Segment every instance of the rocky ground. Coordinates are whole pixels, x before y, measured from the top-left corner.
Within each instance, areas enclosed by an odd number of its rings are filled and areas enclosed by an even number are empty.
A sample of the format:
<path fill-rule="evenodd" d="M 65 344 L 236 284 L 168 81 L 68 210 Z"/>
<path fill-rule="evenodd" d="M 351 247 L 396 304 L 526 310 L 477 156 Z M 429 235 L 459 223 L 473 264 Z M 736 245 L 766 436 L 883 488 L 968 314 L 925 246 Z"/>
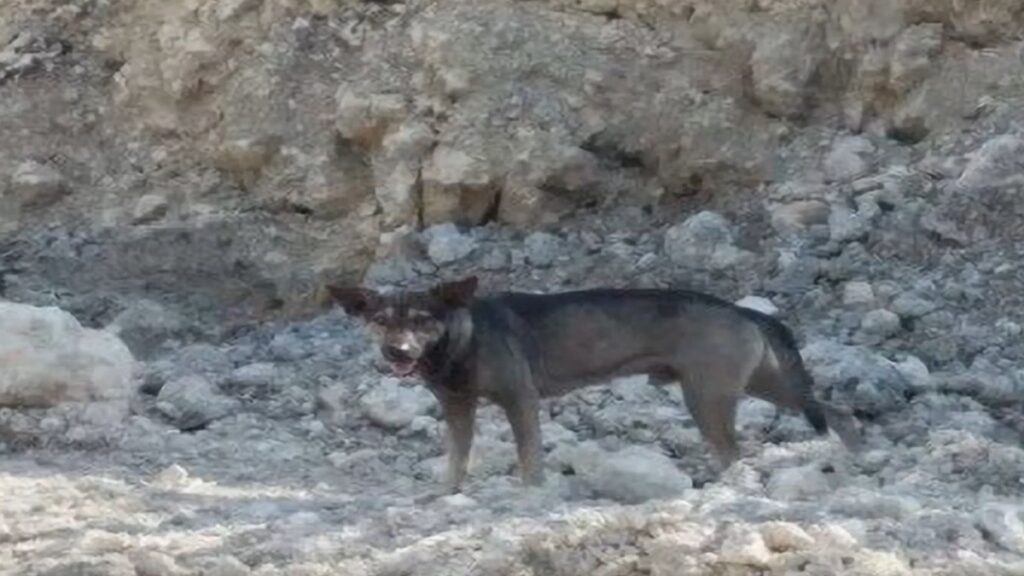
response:
<path fill-rule="evenodd" d="M 131 3 L 14 2 L 1 8 L 0 62 L 0 575 L 358 575 L 1024 574 L 1024 203 L 1023 10 L 1014 2 L 818 2 L 290 2 L 141 0 Z M 462 494 L 429 500 L 443 463 L 438 407 L 416 380 L 382 377 L 359 325 L 338 310 L 317 311 L 304 300 L 310 287 L 325 280 L 412 287 L 478 274 L 484 292 L 509 288 L 545 292 L 584 286 L 670 286 L 700 289 L 777 315 L 793 327 L 822 397 L 851 406 L 865 426 L 867 450 L 849 455 L 834 437 L 817 438 L 802 419 L 749 399 L 739 413 L 743 459 L 719 477 L 677 390 L 627 378 L 545 402 L 543 415 L 548 484 L 527 489 L 517 481 L 511 432 L 494 406 L 481 410 L 470 478 Z"/>

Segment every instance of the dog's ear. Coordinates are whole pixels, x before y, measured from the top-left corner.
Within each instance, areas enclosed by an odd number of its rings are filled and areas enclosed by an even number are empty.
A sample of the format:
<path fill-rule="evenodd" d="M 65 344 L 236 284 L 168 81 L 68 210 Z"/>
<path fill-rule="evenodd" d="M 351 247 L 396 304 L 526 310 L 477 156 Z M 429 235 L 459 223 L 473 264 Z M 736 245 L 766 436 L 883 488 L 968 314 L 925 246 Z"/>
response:
<path fill-rule="evenodd" d="M 380 299 L 378 294 L 374 291 L 369 289 L 358 287 L 351 287 L 331 285 L 325 287 L 328 296 L 330 300 L 340 305 L 348 315 L 355 315 L 365 317 L 370 315 L 375 312 L 379 304 Z"/>
<path fill-rule="evenodd" d="M 476 276 L 470 276 L 461 280 L 443 283 L 435 287 L 432 291 L 435 297 L 448 307 L 457 308 L 466 306 L 473 298 L 478 285 L 478 280 Z"/>

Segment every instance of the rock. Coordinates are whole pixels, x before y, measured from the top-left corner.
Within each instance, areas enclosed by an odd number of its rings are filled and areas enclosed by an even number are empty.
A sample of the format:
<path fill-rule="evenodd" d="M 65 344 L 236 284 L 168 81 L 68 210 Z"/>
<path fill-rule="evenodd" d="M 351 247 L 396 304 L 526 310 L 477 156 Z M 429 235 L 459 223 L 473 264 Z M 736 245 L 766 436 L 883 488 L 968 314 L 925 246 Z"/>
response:
<path fill-rule="evenodd" d="M 876 302 L 874 291 L 870 283 L 859 281 L 851 281 L 844 284 L 843 289 L 843 305 L 850 308 L 859 309 L 866 309 L 874 306 Z"/>
<path fill-rule="evenodd" d="M 364 414 L 370 421 L 379 426 L 390 429 L 400 429 L 410 425 L 417 416 L 425 415 L 436 406 L 435 398 L 422 386 L 408 387 L 402 386 L 399 380 L 394 378 L 384 378 L 380 384 L 364 395 L 359 401 Z"/>
<path fill-rule="evenodd" d="M 911 389 L 911 384 L 897 368 L 895 363 L 863 347 L 843 345 L 827 340 L 818 340 L 810 343 L 800 351 L 818 386 L 832 390 L 833 396 L 855 408 L 874 414 L 888 412 L 905 406 Z"/>
<path fill-rule="evenodd" d="M 832 491 L 828 477 L 822 473 L 817 465 L 807 465 L 799 467 L 779 469 L 773 472 L 766 488 L 769 495 L 773 498 L 786 501 L 811 499 L 822 496 Z"/>
<path fill-rule="evenodd" d="M 700 269 L 723 270 L 737 265 L 744 261 L 752 259 L 753 255 L 735 246 L 733 232 L 729 223 L 722 215 L 708 211 L 703 211 L 668 229 L 664 237 L 664 249 L 673 263 L 691 268 Z"/>
<path fill-rule="evenodd" d="M 277 333 L 270 342 L 270 355 L 273 360 L 283 362 L 295 362 L 308 357 L 313 353 L 310 348 L 310 344 L 294 334 L 288 333 Z"/>
<path fill-rule="evenodd" d="M 178 464 L 172 464 L 160 472 L 155 478 L 154 484 L 158 487 L 167 490 L 172 490 L 180 487 L 186 484 L 189 480 L 189 473 L 185 468 Z"/>
<path fill-rule="evenodd" d="M 820 63 L 824 48 L 822 44 L 824 39 L 823 30 L 817 22 L 810 21 L 805 24 L 792 23 L 778 26 L 773 30 L 764 30 L 758 37 L 750 62 L 753 93 L 759 104 L 771 114 L 789 118 L 800 118 L 809 111 L 806 103 L 809 85 Z"/>
<path fill-rule="evenodd" d="M 156 193 L 152 193 L 144 195 L 136 201 L 132 211 L 132 223 L 138 225 L 151 223 L 162 218 L 167 214 L 169 207 L 169 202 L 166 196 Z"/>
<path fill-rule="evenodd" d="M 107 328 L 119 336 L 137 357 L 143 359 L 149 358 L 159 351 L 162 345 L 169 340 L 182 337 L 189 333 L 190 327 L 185 318 L 154 301 L 142 299 L 134 302 L 115 317 Z"/>
<path fill-rule="evenodd" d="M 1024 554 L 1024 506 L 1009 504 L 988 504 L 981 508 L 976 514 L 978 524 L 983 527 L 995 542 L 1004 549 L 1015 554 Z"/>
<path fill-rule="evenodd" d="M 814 539 L 798 525 L 790 522 L 775 521 L 762 524 L 760 528 L 761 535 L 767 548 L 773 552 L 783 552 L 808 549 L 814 545 Z"/>
<path fill-rule="evenodd" d="M 819 200 L 799 200 L 779 205 L 773 208 L 771 214 L 771 223 L 776 232 L 783 235 L 804 231 L 815 225 L 824 225 L 828 223 L 830 209 L 827 203 Z"/>
<path fill-rule="evenodd" d="M 244 390 L 257 393 L 266 393 L 273 388 L 278 376 L 278 372 L 275 364 L 268 362 L 258 362 L 238 367 L 230 373 L 222 387 L 233 390 Z"/>
<path fill-rule="evenodd" d="M 769 565 L 772 555 L 760 533 L 744 526 L 732 525 L 727 530 L 719 554 L 719 560 L 724 563 L 735 564 L 760 568 L 765 568 Z"/>
<path fill-rule="evenodd" d="M 777 315 L 779 311 L 778 307 L 767 298 L 755 296 L 746 296 L 736 301 L 734 304 L 741 307 L 752 309 L 767 315 L 772 316 Z"/>
<path fill-rule="evenodd" d="M 960 190 L 972 193 L 996 190 L 1024 184 L 1024 138 L 1015 134 L 1005 134 L 991 139 L 970 155 L 968 163 L 956 184 Z"/>
<path fill-rule="evenodd" d="M 924 316 L 933 312 L 938 309 L 938 305 L 930 299 L 916 292 L 905 292 L 896 297 L 890 306 L 893 312 L 904 318 L 916 318 Z"/>
<path fill-rule="evenodd" d="M 901 323 L 899 315 L 884 309 L 878 309 L 868 312 L 861 320 L 860 328 L 855 337 L 855 342 L 861 344 L 877 344 L 897 334 L 901 329 Z"/>
<path fill-rule="evenodd" d="M 902 31 L 895 41 L 889 66 L 889 84 L 898 93 L 906 93 L 926 77 L 932 61 L 941 51 L 943 38 L 942 25 L 937 23 L 928 23 L 911 26 Z"/>
<path fill-rule="evenodd" d="M 471 224 L 480 224 L 493 209 L 498 189 L 493 181 L 490 164 L 484 157 L 445 145 L 439 145 L 423 167 L 421 175 L 422 181 L 422 207 L 424 224 L 432 224 L 452 221 Z"/>
<path fill-rule="evenodd" d="M 32 161 L 26 161 L 17 166 L 10 180 L 9 194 L 21 208 L 43 208 L 53 204 L 69 192 L 68 186 L 63 176 L 54 168 Z"/>
<path fill-rule="evenodd" d="M 129 349 L 114 334 L 82 327 L 73 316 L 55 307 L 39 307 L 0 301 L 0 359 L 4 367 L 0 372 L 0 407 L 25 408 L 53 407 L 69 402 L 126 401 L 132 392 L 135 361 Z"/>
<path fill-rule="evenodd" d="M 556 236 L 552 234 L 543 232 L 535 232 L 526 237 L 524 242 L 527 260 L 531 265 L 539 267 L 547 267 L 554 263 L 558 257 L 561 246 L 561 240 Z"/>
<path fill-rule="evenodd" d="M 187 573 L 181 569 L 172 557 L 163 553 L 151 550 L 137 550 L 129 553 L 128 556 L 134 567 L 137 576 L 177 576 Z"/>
<path fill-rule="evenodd" d="M 451 223 L 446 223 L 432 226 L 425 231 L 424 235 L 427 240 L 427 254 L 434 263 L 440 266 L 460 260 L 470 255 L 475 248 L 475 241 L 471 236 L 460 233 L 457 227 Z"/>
<path fill-rule="evenodd" d="M 838 182 L 850 182 L 866 174 L 871 168 L 869 157 L 875 150 L 875 146 L 866 138 L 859 136 L 846 136 L 838 139 L 833 143 L 832 148 L 824 160 L 823 168 L 827 181 Z"/>
<path fill-rule="evenodd" d="M 374 195 L 383 212 L 387 225 L 392 226 L 416 223 L 420 199 L 420 170 L 433 142 L 433 133 L 428 125 L 417 121 L 406 121 L 384 136 L 380 150 L 373 158 Z"/>
<path fill-rule="evenodd" d="M 673 460 L 661 453 L 645 447 L 635 445 L 613 452 L 607 452 L 591 441 L 572 447 L 561 447 L 566 452 L 562 457 L 570 465 L 581 482 L 597 497 L 607 498 L 625 503 L 638 503 L 652 499 L 671 498 L 692 487 L 692 480 L 677 468 Z M 553 460 L 558 460 L 559 456 L 553 456 Z"/>
<path fill-rule="evenodd" d="M 254 138 L 241 138 L 227 141 L 221 144 L 212 159 L 215 166 L 227 173 L 238 182 L 247 186 L 252 185 L 266 167 L 279 153 L 282 143 L 282 137 L 272 134 Z"/>
<path fill-rule="evenodd" d="M 933 381 L 929 370 L 922 360 L 912 355 L 908 355 L 905 359 L 895 364 L 896 369 L 904 376 L 913 388 L 919 391 L 928 390 L 933 387 Z"/>
<path fill-rule="evenodd" d="M 213 380 L 218 380 L 228 373 L 233 369 L 233 364 L 227 353 L 222 349 L 209 344 L 192 344 L 179 349 L 174 356 L 175 362 L 179 368 L 188 373 L 198 374 Z"/>
<path fill-rule="evenodd" d="M 204 377 L 197 375 L 188 375 L 167 382 L 158 393 L 156 408 L 179 429 L 187 431 L 203 428 L 211 422 L 229 415 L 238 410 L 238 403 L 232 399 L 219 395 L 212 384 Z"/>
<path fill-rule="evenodd" d="M 202 562 L 202 574 L 205 576 L 248 576 L 252 573 L 249 567 L 233 556 L 229 555 L 223 555 Z"/>

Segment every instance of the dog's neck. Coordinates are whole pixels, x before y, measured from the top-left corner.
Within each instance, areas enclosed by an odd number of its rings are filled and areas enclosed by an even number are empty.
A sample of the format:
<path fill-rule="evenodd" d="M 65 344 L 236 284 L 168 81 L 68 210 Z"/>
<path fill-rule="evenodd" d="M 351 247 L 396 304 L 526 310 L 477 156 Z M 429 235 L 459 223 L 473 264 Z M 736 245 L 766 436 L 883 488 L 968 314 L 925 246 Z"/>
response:
<path fill-rule="evenodd" d="M 473 335 L 473 323 L 471 314 L 467 308 L 460 308 L 451 313 L 447 320 L 445 334 L 424 356 L 425 361 L 421 363 L 420 369 L 423 376 L 428 380 L 436 384 L 444 385 L 450 380 L 454 369 L 464 358 L 468 353 Z"/>

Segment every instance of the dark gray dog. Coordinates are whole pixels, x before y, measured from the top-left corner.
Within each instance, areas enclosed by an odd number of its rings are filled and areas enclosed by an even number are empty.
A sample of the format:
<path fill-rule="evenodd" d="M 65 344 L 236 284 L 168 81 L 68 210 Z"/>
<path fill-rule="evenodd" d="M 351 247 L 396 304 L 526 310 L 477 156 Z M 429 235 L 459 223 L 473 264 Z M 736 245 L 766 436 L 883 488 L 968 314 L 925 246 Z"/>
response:
<path fill-rule="evenodd" d="M 523 482 L 534 486 L 543 483 L 542 449 L 538 410 L 541 398 L 558 396 L 581 387 L 623 376 L 647 374 L 654 383 L 680 382 L 690 415 L 725 469 L 739 456 L 734 426 L 737 403 L 743 393 L 767 400 L 784 409 L 802 412 L 820 435 L 833 428 L 850 451 L 860 449 L 859 431 L 851 415 L 812 396 L 812 379 L 804 366 L 792 333 L 778 319 L 704 294 L 680 290 L 639 290 L 595 289 L 549 294 L 503 293 L 476 299 L 477 278 L 472 277 L 425 290 L 383 294 L 366 288 L 327 286 L 328 295 L 351 315 L 362 317 L 378 339 L 381 354 L 396 375 L 420 374 L 441 404 L 448 431 L 448 489 L 457 491 L 465 476 L 473 437 L 475 408 L 481 396 L 504 408 L 514 435 Z"/>

